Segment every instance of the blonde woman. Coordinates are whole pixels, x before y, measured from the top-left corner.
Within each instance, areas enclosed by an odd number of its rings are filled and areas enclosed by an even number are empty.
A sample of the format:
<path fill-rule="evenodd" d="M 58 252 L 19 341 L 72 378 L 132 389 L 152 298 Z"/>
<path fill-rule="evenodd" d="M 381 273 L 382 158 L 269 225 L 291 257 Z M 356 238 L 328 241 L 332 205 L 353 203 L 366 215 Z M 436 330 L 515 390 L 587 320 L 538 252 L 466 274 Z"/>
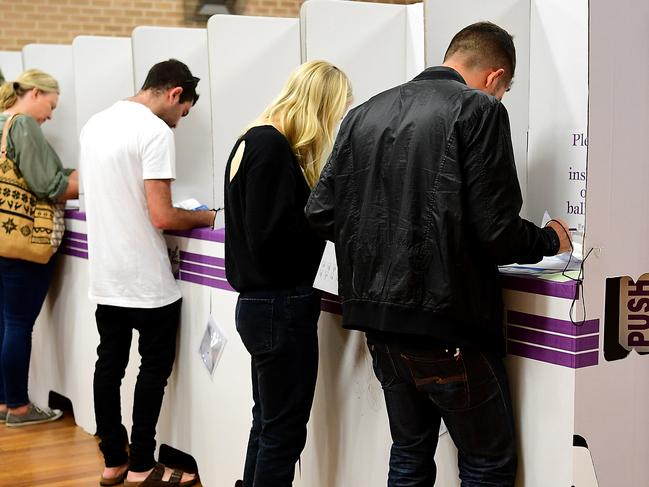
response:
<path fill-rule="evenodd" d="M 41 409 L 30 402 L 27 391 L 32 330 L 45 298 L 51 280 L 55 257 L 46 264 L 40 264 L 18 259 L 1 257 L 0 249 L 0 422 L 6 422 L 8 427 L 16 427 L 53 421 L 61 416 L 61 411 Z M 32 69 L 22 73 L 16 81 L 4 83 L 0 89 L 0 137 L 10 117 L 15 114 L 7 136 L 7 157 L 15 162 L 30 188 L 39 197 L 59 201 L 76 198 L 78 194 L 78 182 L 76 170 L 64 169 L 57 155 L 45 139 L 39 125 L 50 119 L 59 99 L 59 87 L 57 81 L 45 72 Z M 6 223 L 6 212 L 0 212 L 0 224 Z M 5 201 L 0 201 L 0 210 L 4 210 Z M 8 229 L 0 227 L 0 232 Z"/>
<path fill-rule="evenodd" d="M 243 479 L 244 487 L 291 486 L 296 464 L 306 440 L 306 427 L 313 399 L 318 363 L 317 321 L 320 309 L 320 293 L 311 288 L 325 244 L 310 231 L 304 216 L 304 207 L 332 145 L 335 130 L 351 101 L 351 86 L 344 73 L 327 61 L 312 61 L 302 65 L 292 73 L 280 94 L 236 143 L 227 164 L 225 177 L 226 273 L 229 283 L 240 293 L 236 309 L 236 326 L 244 344 L 251 355 L 253 398 L 252 422 Z"/>

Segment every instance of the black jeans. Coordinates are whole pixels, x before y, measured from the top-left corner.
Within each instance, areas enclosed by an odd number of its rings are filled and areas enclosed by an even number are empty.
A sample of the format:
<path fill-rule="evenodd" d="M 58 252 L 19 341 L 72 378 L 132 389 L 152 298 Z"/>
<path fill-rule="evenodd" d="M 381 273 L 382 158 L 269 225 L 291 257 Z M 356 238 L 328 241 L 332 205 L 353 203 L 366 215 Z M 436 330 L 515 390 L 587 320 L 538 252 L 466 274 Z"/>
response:
<path fill-rule="evenodd" d="M 171 372 L 175 356 L 177 330 L 180 318 L 181 299 L 171 304 L 160 308 L 130 308 L 102 305 L 97 305 L 96 318 L 100 339 L 94 377 L 94 399 L 97 434 L 101 438 L 100 447 L 107 467 L 119 466 L 129 462 L 131 471 L 142 472 L 151 469 L 155 464 L 154 456 L 156 427 L 168 378 Z M 128 363 L 133 329 L 139 332 L 138 350 L 141 357 L 141 362 L 134 395 L 130 452 L 130 460 L 126 450 L 128 440 L 126 429 L 122 424 L 120 387 Z"/>
<path fill-rule="evenodd" d="M 251 355 L 252 382 L 254 406 L 252 412 L 253 418 L 245 464 L 243 482 L 245 487 L 288 487 L 292 485 L 296 464 L 306 442 L 306 428 L 314 396 L 318 364 L 317 323 L 320 311 L 320 293 L 309 286 L 283 291 L 242 293 L 239 297 L 236 309 L 236 326 L 244 344 Z"/>
<path fill-rule="evenodd" d="M 388 487 L 431 487 L 435 483 L 436 469 L 434 458 L 441 418 L 445 423 L 450 435 L 458 449 L 458 464 L 462 487 L 509 487 L 514 485 L 517 465 L 513 416 L 506 373 L 501 358 L 476 351 L 401 343 L 368 334 L 367 339 L 376 375 L 383 387 L 393 443 L 391 451 Z"/>

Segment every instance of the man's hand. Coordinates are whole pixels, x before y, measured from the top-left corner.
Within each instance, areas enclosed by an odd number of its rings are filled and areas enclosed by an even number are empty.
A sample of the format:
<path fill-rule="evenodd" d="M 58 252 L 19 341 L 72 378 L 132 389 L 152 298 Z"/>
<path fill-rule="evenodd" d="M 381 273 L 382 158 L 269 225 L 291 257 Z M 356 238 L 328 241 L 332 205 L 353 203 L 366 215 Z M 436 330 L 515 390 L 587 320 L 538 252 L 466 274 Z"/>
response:
<path fill-rule="evenodd" d="M 200 210 L 192 211 L 173 207 L 171 196 L 171 180 L 163 180 L 151 179 L 149 180 L 144 180 L 145 191 L 150 219 L 153 225 L 157 228 L 163 230 L 186 230 L 198 227 L 213 227 L 216 215 L 216 210 Z"/>
<path fill-rule="evenodd" d="M 560 241 L 560 245 L 559 250 L 557 254 L 568 252 L 572 250 L 572 238 L 571 238 L 568 225 L 561 219 L 553 219 L 548 222 L 546 226 L 552 228 L 558 236 Z"/>

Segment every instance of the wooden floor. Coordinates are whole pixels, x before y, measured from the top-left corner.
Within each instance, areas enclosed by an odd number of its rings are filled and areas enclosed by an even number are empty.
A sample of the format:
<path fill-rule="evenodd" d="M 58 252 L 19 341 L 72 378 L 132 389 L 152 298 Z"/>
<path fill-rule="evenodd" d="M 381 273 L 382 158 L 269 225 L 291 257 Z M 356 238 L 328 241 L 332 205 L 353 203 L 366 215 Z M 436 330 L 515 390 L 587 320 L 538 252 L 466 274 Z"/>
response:
<path fill-rule="evenodd" d="M 0 487 L 86 487 L 98 485 L 98 480 L 103 466 L 103 462 L 95 438 L 76 426 L 71 415 L 67 412 L 63 419 L 50 423 L 18 428 L 9 428 L 0 423 Z"/>
<path fill-rule="evenodd" d="M 9 428 L 0 423 L 0 487 L 93 487 L 99 485 L 99 479 L 103 466 L 103 461 L 94 437 L 75 425 L 73 417 L 67 412 L 62 419 L 51 423 L 18 428 Z"/>

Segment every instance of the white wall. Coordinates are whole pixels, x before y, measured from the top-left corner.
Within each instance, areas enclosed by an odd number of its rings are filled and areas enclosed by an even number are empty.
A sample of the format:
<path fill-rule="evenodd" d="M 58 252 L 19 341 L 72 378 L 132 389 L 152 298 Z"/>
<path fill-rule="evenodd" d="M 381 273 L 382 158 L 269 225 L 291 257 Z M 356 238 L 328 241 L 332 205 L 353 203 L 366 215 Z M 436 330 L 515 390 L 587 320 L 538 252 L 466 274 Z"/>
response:
<path fill-rule="evenodd" d="M 78 168 L 78 144 L 76 140 L 76 110 L 73 53 L 72 46 L 67 45 L 30 44 L 23 48 L 22 54 L 24 69 L 36 68 L 46 72 L 58 80 L 60 91 L 59 102 L 51 120 L 43 124 L 42 129 L 47 139 L 57 153 L 65 167 Z"/>
<path fill-rule="evenodd" d="M 176 130 L 176 180 L 171 187 L 174 201 L 195 198 L 210 207 L 214 207 L 214 190 L 212 182 L 214 177 L 212 146 L 212 123 L 210 105 L 210 87 L 206 29 L 147 27 L 138 27 L 133 31 L 132 38 L 135 85 L 136 92 L 140 89 L 150 68 L 158 62 L 173 58 L 180 60 L 188 66 L 193 75 L 201 78 L 197 88 L 200 98 L 187 117 L 181 120 Z"/>
<path fill-rule="evenodd" d="M 0 69 L 6 81 L 11 81 L 16 79 L 23 70 L 22 63 L 22 55 L 20 52 L 10 51 L 0 51 Z"/>

